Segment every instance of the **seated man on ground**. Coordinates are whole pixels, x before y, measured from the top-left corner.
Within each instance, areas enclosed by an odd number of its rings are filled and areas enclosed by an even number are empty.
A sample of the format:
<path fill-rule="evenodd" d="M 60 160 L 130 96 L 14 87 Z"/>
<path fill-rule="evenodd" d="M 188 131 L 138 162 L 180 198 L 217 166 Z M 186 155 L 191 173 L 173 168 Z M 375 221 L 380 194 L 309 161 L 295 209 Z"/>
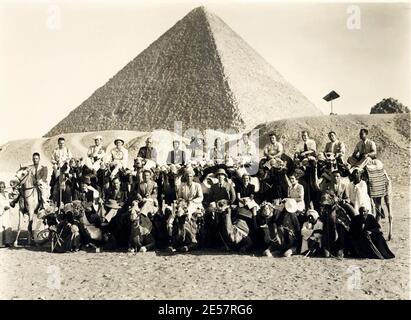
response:
<path fill-rule="evenodd" d="M 319 218 L 319 215 L 317 211 L 310 209 L 307 211 L 308 221 L 304 223 L 301 230 L 302 242 L 301 249 L 301 253 L 306 256 L 311 256 L 318 255 L 321 251 L 321 240 L 323 229 L 323 224 Z"/>
<path fill-rule="evenodd" d="M 251 181 L 250 175 L 244 173 L 242 177 L 242 182 L 235 187 L 237 193 L 238 207 L 238 211 L 242 211 L 243 215 L 249 216 L 249 218 L 255 218 L 257 215 L 257 211 L 259 208 L 258 204 L 255 201 L 255 186 L 249 182 Z"/>
<path fill-rule="evenodd" d="M 185 176 L 186 182 L 183 182 L 179 187 L 177 193 L 177 198 L 176 203 L 173 204 L 173 209 L 171 215 L 168 217 L 167 222 L 169 233 L 171 232 L 178 204 L 181 201 L 183 201 L 187 207 L 186 212 L 189 221 L 194 216 L 198 217 L 202 215 L 204 210 L 202 203 L 204 199 L 202 189 L 200 184 L 194 181 L 194 170 L 191 168 L 187 168 L 185 172 Z"/>
<path fill-rule="evenodd" d="M 223 242 L 226 250 L 234 249 L 232 250 L 238 250 L 241 252 L 245 252 L 253 246 L 253 243 L 250 234 L 253 227 L 252 219 L 248 215 L 244 215 L 240 212 L 236 217 L 232 217 L 232 208 L 227 200 L 219 200 L 216 205 L 216 209 L 218 213 L 222 215 L 222 223 L 221 227 L 222 233 L 221 232 Z"/>
<path fill-rule="evenodd" d="M 293 199 L 286 199 L 283 210 L 274 214 L 271 220 L 272 225 L 263 225 L 261 226 L 264 236 L 264 240 L 266 247 L 263 254 L 266 256 L 280 255 L 285 257 L 289 257 L 297 252 L 300 240 L 300 224 L 296 215 L 297 209 L 297 202 Z"/>
<path fill-rule="evenodd" d="M 217 202 L 221 200 L 226 200 L 230 206 L 234 205 L 236 198 L 234 187 L 231 183 L 227 181 L 227 174 L 223 168 L 217 170 L 216 175 L 218 182 L 212 185 L 209 192 L 208 196 L 206 200 L 206 212 L 204 217 L 206 238 L 205 240 L 208 245 L 212 247 L 220 246 L 218 245 L 222 242 L 218 239 L 219 236 L 221 221 L 221 211 L 217 211 Z"/>
<path fill-rule="evenodd" d="M 364 207 L 359 207 L 359 215 L 353 218 L 350 231 L 352 240 L 353 251 L 355 256 L 360 258 L 379 259 L 391 259 L 395 257 L 389 248 L 383 236 L 380 225 L 379 225 L 374 216 L 370 215 L 368 209 Z"/>

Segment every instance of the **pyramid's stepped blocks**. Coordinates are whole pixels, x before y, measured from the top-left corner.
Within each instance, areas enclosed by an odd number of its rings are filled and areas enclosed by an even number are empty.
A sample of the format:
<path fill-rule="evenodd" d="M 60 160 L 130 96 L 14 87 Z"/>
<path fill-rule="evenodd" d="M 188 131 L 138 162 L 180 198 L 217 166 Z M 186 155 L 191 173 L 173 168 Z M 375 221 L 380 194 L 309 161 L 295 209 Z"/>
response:
<path fill-rule="evenodd" d="M 269 64 L 219 18 L 202 7 L 194 9 L 130 62 L 103 86 L 95 91 L 91 96 L 52 129 L 46 136 L 51 136 L 62 133 L 107 130 L 130 130 L 149 131 L 160 128 L 174 130 L 174 121 L 182 121 L 184 129 L 234 129 L 238 131 L 252 128 L 260 123 L 272 120 L 294 117 L 321 115 L 320 111 L 305 97 L 291 85 Z"/>

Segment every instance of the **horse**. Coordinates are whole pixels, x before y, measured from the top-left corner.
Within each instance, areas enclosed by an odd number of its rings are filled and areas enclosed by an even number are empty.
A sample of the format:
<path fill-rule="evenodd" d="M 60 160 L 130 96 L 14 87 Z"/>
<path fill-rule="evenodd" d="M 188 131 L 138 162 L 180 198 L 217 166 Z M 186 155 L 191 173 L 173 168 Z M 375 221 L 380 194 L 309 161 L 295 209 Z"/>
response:
<path fill-rule="evenodd" d="M 30 170 L 28 166 L 22 167 L 21 164 L 19 170 L 16 172 L 15 177 L 18 181 L 16 185 L 13 185 L 14 188 L 19 188 L 19 223 L 18 223 L 16 239 L 13 246 L 18 246 L 18 240 L 21 230 L 21 220 L 25 221 L 25 214 L 29 215 L 28 216 L 28 230 L 29 234 L 28 239 L 28 245 L 31 245 L 31 241 L 36 234 L 44 229 L 44 225 L 42 220 L 37 217 L 37 214 L 40 208 L 40 202 L 39 198 L 40 192 L 37 186 L 34 184 L 33 177 L 30 173 Z"/>

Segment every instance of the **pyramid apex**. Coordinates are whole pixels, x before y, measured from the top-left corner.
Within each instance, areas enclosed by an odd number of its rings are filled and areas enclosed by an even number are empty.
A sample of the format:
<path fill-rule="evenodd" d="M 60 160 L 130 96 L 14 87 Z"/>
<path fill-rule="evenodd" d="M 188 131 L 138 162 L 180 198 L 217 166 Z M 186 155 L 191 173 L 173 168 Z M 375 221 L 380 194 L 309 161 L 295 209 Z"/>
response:
<path fill-rule="evenodd" d="M 211 12 L 206 6 L 202 5 L 200 6 L 199 6 L 191 10 L 189 13 L 211 13 Z"/>

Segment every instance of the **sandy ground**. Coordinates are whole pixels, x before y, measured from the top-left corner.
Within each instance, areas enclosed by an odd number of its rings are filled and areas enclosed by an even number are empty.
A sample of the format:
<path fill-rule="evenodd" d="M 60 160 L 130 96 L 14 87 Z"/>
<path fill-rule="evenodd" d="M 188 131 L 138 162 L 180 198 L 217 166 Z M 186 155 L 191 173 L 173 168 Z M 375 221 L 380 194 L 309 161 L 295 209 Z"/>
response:
<path fill-rule="evenodd" d="M 294 256 L 290 258 L 268 258 L 255 255 L 243 255 L 208 251 L 195 252 L 183 255 L 167 256 L 160 253 L 131 254 L 120 252 L 104 252 L 98 253 L 84 252 L 61 254 L 54 254 L 29 248 L 13 249 L 0 249 L 0 298 L 5 299 L 409 299 L 410 254 L 409 239 L 409 188 L 397 186 L 394 201 L 394 239 L 388 243 L 396 255 L 395 259 L 382 261 L 376 260 L 305 258 L 301 256 Z M 383 220 L 383 229 L 387 231 L 387 222 Z"/>

